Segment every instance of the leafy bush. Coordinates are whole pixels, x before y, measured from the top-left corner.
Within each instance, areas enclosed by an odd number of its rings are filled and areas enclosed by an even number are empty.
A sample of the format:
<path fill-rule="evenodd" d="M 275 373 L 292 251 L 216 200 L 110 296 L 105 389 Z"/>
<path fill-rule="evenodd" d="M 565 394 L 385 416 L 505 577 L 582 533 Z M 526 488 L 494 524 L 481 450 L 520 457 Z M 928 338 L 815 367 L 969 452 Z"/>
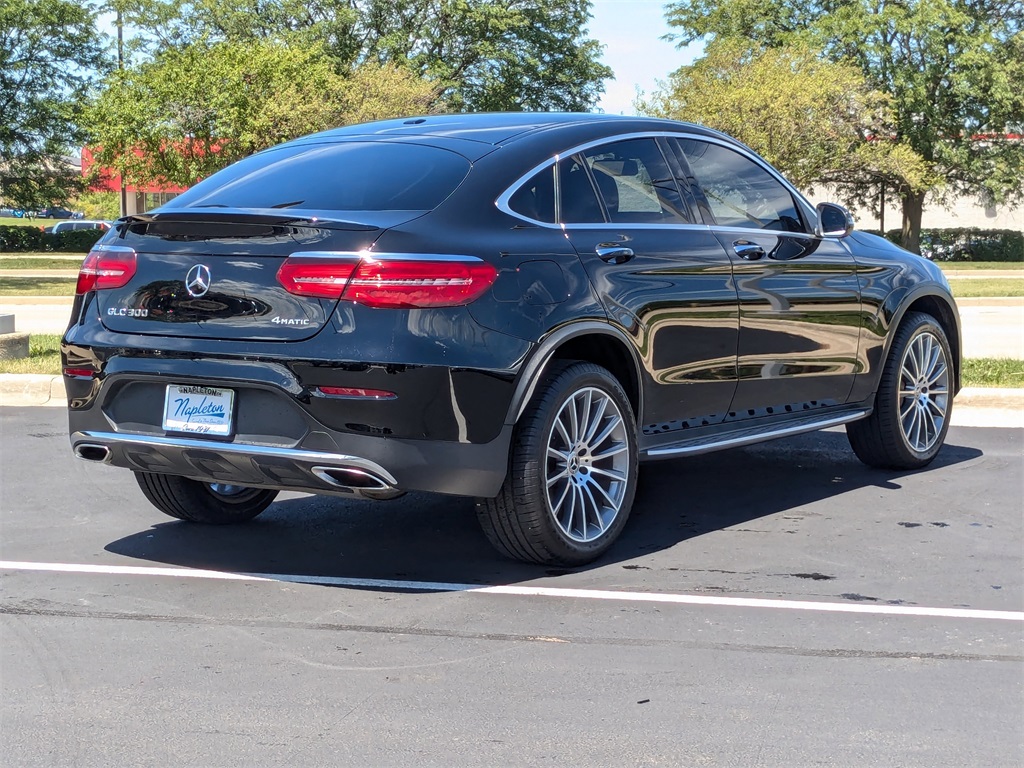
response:
<path fill-rule="evenodd" d="M 47 251 L 81 253 L 87 252 L 104 233 L 98 229 L 64 231 L 56 234 L 43 232 L 36 227 L 16 226 L 0 226 L 0 252 L 43 252 Z"/>
<path fill-rule="evenodd" d="M 1024 261 L 1024 232 L 1013 230 L 988 230 L 976 228 L 945 228 L 941 229 L 922 229 L 920 239 L 922 255 L 936 261 L 961 262 L 1015 262 Z M 890 230 L 885 233 L 885 237 L 896 244 L 901 242 L 901 230 Z"/>
<path fill-rule="evenodd" d="M 44 240 L 44 233 L 35 227 L 6 225 L 0 227 L 0 252 L 35 251 L 41 251 L 46 250 Z"/>
<path fill-rule="evenodd" d="M 82 253 L 88 252 L 97 241 L 103 236 L 104 232 L 98 229 L 78 230 L 66 231 L 55 234 L 47 234 L 49 246 L 47 250 L 63 252 Z"/>

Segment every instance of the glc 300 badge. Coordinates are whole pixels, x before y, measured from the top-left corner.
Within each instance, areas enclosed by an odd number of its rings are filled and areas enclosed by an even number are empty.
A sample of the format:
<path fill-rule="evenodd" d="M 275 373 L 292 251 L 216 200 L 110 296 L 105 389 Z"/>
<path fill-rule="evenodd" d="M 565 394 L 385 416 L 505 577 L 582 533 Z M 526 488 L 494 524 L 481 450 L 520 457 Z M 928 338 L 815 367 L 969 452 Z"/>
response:
<path fill-rule="evenodd" d="M 185 283 L 186 289 L 190 296 L 197 298 L 204 296 L 210 288 L 212 277 L 209 269 L 206 265 L 198 264 L 191 268 L 187 274 Z"/>

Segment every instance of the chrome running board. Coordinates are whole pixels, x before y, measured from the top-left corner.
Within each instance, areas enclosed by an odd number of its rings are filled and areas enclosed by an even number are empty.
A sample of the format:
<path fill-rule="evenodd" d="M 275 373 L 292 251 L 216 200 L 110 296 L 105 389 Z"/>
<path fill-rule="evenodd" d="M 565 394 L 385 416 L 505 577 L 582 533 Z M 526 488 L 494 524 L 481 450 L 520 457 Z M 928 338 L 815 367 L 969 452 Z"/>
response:
<path fill-rule="evenodd" d="M 699 454 L 749 445 L 773 439 L 781 438 L 841 425 L 866 417 L 870 414 L 870 409 L 859 409 L 824 418 L 809 418 L 773 427 L 739 429 L 722 435 L 706 435 L 702 437 L 645 450 L 641 453 L 643 458 L 660 459 Z"/>

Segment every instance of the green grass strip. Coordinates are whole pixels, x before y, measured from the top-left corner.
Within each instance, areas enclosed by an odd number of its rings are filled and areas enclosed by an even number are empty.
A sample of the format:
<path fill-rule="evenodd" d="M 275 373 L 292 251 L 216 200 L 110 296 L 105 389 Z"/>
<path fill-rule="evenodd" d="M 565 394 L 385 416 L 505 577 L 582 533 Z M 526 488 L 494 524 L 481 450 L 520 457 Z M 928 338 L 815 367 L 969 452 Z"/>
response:
<path fill-rule="evenodd" d="M 29 354 L 27 358 L 8 360 L 0 360 L 0 373 L 25 374 L 39 374 L 56 375 L 61 372 L 61 364 L 59 352 L 60 335 L 52 334 L 31 334 L 29 340 Z"/>
<path fill-rule="evenodd" d="M 983 271 L 987 270 L 1012 271 L 1019 271 L 1024 275 L 1024 262 L 1020 261 L 1012 262 L 938 262 L 938 266 L 944 271 Z"/>
<path fill-rule="evenodd" d="M 950 284 L 955 298 L 993 298 L 1016 297 L 1024 296 L 1024 280 L 1017 278 L 980 278 L 960 279 L 950 278 Z"/>
<path fill-rule="evenodd" d="M 59 256 L 50 255 L 43 257 L 7 257 L 0 260 L 0 269 L 19 269 L 36 271 L 57 269 L 62 270 L 77 270 L 84 259 L 84 256 L 73 255 L 63 258 Z"/>
<path fill-rule="evenodd" d="M 69 296 L 74 295 L 76 284 L 76 278 L 38 278 L 0 277 L 0 296 Z"/>
<path fill-rule="evenodd" d="M 962 382 L 964 386 L 979 387 L 1024 388 L 1024 361 L 1005 358 L 981 358 L 963 360 Z"/>

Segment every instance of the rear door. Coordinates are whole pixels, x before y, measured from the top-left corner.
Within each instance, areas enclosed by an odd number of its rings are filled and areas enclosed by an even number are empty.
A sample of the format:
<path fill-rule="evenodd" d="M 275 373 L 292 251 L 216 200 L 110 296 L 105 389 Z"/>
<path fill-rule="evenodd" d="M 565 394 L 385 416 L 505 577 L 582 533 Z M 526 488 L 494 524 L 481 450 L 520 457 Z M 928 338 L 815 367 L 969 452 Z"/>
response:
<path fill-rule="evenodd" d="M 644 431 L 653 435 L 723 421 L 735 390 L 735 359 L 738 337 L 738 310 L 730 260 L 707 226 L 696 223 L 689 205 L 681 198 L 671 169 L 654 136 L 617 140 L 588 148 L 560 162 L 560 218 L 567 236 L 578 252 L 612 321 L 632 336 L 646 373 Z"/>

